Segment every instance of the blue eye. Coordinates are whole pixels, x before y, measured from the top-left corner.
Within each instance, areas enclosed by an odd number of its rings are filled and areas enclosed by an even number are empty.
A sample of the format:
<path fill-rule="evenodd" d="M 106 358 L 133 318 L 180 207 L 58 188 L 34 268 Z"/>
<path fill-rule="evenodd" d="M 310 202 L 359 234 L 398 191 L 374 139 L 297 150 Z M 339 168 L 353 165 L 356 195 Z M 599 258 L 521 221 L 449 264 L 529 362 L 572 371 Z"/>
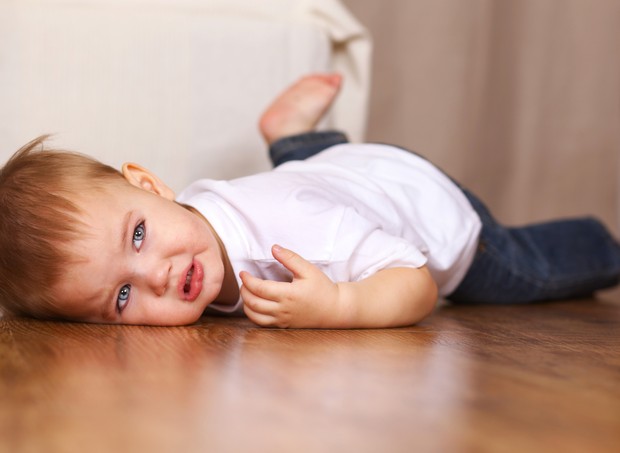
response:
<path fill-rule="evenodd" d="M 141 246 L 146 234 L 146 231 L 144 222 L 139 223 L 134 230 L 132 240 L 135 247 L 138 251 L 140 250 Z"/>
<path fill-rule="evenodd" d="M 131 285 L 127 284 L 126 283 L 120 290 L 117 297 L 117 310 L 120 314 L 126 306 L 129 300 L 131 289 Z"/>

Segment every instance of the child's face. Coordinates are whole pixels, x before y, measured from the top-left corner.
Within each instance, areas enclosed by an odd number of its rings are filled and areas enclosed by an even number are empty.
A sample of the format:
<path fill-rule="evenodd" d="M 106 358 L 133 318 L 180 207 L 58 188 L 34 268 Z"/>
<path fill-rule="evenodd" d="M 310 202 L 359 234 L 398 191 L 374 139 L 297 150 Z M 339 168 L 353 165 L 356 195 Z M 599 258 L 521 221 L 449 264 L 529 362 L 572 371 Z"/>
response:
<path fill-rule="evenodd" d="M 77 203 L 84 212 L 82 220 L 87 224 L 86 235 L 71 245 L 70 249 L 79 259 L 77 263 L 70 265 L 60 283 L 55 288 L 54 294 L 69 318 L 91 322 L 156 325 L 180 325 L 192 323 L 198 319 L 206 308 L 220 293 L 224 276 L 224 267 L 221 249 L 214 233 L 206 221 L 173 201 L 174 194 L 169 190 L 160 191 L 153 182 L 135 184 L 143 189 L 120 181 L 109 185 L 102 191 L 87 190 Z"/>

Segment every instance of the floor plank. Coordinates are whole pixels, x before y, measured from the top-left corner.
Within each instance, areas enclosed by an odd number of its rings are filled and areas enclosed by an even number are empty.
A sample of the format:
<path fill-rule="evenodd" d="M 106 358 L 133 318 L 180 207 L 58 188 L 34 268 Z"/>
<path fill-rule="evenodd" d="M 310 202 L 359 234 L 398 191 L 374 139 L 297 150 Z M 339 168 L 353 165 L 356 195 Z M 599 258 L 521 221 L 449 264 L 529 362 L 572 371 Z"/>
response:
<path fill-rule="evenodd" d="M 15 452 L 130 451 L 187 451 L 234 452 L 238 451 L 481 452 L 561 451 L 566 452 L 616 452 L 620 443 L 620 295 L 597 299 L 522 306 L 443 306 L 419 326 L 399 329 L 338 331 L 322 330 L 277 330 L 257 328 L 245 319 L 205 318 L 196 325 L 178 328 L 85 325 L 16 318 L 0 319 L 0 451 Z"/>

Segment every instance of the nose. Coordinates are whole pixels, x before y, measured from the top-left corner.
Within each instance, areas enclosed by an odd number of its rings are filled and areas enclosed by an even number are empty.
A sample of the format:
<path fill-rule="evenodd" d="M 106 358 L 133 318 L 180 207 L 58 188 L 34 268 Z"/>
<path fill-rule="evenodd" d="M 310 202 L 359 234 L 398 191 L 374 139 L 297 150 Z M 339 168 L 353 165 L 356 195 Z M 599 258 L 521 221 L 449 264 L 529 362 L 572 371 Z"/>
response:
<path fill-rule="evenodd" d="M 150 289 L 159 297 L 163 296 L 165 293 L 169 284 L 169 278 L 171 266 L 169 262 L 160 262 L 158 263 L 154 263 L 150 266 L 146 266 L 144 269 L 144 280 L 148 288 Z"/>

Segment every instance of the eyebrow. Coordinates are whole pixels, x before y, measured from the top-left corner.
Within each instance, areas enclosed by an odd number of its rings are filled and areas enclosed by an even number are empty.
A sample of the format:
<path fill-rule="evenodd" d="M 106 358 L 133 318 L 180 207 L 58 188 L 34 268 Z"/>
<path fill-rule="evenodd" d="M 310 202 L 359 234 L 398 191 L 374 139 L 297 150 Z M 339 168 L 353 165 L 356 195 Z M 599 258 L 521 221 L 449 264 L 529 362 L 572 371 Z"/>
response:
<path fill-rule="evenodd" d="M 111 289 L 103 292 L 105 293 L 101 309 L 101 318 L 105 321 L 111 321 L 116 319 L 116 302 L 113 296 L 114 294 L 114 289 Z"/>
<path fill-rule="evenodd" d="M 104 301 L 106 301 L 102 304 L 101 317 L 105 321 L 111 321 L 116 318 L 115 313 L 116 309 L 115 307 L 115 303 L 110 304 L 109 300 L 112 299 L 111 294 L 105 296 Z"/>
<path fill-rule="evenodd" d="M 129 231 L 129 223 L 134 211 L 128 211 L 125 215 L 122 222 L 121 226 L 120 239 L 120 250 L 123 250 L 127 242 Z"/>

